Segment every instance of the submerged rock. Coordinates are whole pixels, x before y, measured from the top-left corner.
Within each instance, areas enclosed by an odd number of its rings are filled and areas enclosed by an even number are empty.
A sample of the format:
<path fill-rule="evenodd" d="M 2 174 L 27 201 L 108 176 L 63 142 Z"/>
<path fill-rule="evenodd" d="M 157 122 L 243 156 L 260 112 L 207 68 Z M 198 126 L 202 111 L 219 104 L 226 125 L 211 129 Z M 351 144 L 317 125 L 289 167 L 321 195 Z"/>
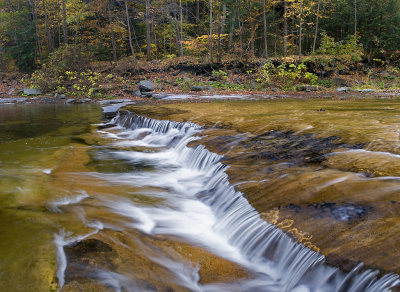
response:
<path fill-rule="evenodd" d="M 65 275 L 66 283 L 75 280 L 88 277 L 88 278 L 93 277 L 93 273 L 97 270 L 101 269 L 112 270 L 116 267 L 113 263 L 116 255 L 111 246 L 97 239 L 92 238 L 90 239 L 83 240 L 64 247 L 64 250 L 67 258 L 68 264 Z"/>

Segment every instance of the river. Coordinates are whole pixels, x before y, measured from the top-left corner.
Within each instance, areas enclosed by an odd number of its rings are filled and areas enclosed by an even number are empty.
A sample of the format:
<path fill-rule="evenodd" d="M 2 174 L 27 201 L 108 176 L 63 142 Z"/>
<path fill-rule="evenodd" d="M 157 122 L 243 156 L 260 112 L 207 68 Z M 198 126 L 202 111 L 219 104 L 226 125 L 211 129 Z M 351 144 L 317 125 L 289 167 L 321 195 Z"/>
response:
<path fill-rule="evenodd" d="M 151 106 L 134 106 L 129 109 L 135 113 L 123 111 L 108 124 L 102 123 L 100 107 L 90 105 L 4 105 L 0 107 L 0 225 L 2 237 L 0 244 L 0 290 L 5 291 L 229 291 L 386 291 L 398 283 L 396 255 L 397 213 L 400 186 L 398 176 L 399 147 L 398 104 L 389 100 L 338 101 L 322 100 L 302 101 L 288 100 L 284 101 L 220 101 L 196 104 L 170 104 Z M 368 267 L 382 269 L 381 274 Z M 368 268 L 363 268 L 360 262 L 366 262 Z"/>

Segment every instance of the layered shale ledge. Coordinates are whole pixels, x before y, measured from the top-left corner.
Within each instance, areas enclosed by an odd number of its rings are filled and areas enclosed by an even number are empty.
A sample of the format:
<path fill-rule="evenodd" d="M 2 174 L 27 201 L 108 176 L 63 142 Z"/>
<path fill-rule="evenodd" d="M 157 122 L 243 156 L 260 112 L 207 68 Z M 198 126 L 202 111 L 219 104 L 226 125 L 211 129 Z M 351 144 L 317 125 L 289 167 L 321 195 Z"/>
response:
<path fill-rule="evenodd" d="M 337 152 L 365 151 L 365 142 L 350 143 L 338 135 L 328 136 L 285 130 L 280 127 L 260 133 L 256 122 L 254 129 L 245 123 L 247 131 L 243 133 L 243 127 L 225 119 L 222 111 L 218 111 L 214 122 L 208 118 L 203 120 L 198 116 L 195 106 L 162 104 L 162 106 L 132 106 L 125 108 L 123 114 L 133 112 L 157 119 L 181 121 L 192 120 L 190 116 L 197 117 L 193 120 L 202 126 L 201 140 L 190 143 L 191 148 L 203 143 L 210 151 L 223 155 L 222 163 L 229 166 L 226 171 L 232 184 L 239 190 L 266 221 L 273 224 L 302 244 L 325 255 L 328 263 L 348 271 L 361 262 L 365 263 L 368 267 L 377 268 L 384 272 L 400 272 L 400 254 L 396 252 L 397 220 L 393 215 L 400 210 L 400 204 L 395 204 L 398 200 L 395 193 L 391 192 L 382 193 L 378 198 L 370 195 L 382 187 L 395 188 L 398 180 L 382 179 L 380 173 L 367 165 L 344 163 L 338 164 L 330 157 Z M 202 104 L 201 111 L 208 106 Z M 209 111 L 215 110 L 212 104 Z"/>

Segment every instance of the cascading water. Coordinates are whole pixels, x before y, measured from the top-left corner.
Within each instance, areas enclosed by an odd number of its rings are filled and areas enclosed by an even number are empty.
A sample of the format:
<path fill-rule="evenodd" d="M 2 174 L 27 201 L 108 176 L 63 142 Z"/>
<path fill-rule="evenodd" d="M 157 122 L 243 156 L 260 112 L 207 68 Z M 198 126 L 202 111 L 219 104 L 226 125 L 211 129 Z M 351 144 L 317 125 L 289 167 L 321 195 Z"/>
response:
<path fill-rule="evenodd" d="M 86 224 L 93 229 L 86 237 L 108 228 L 114 230 L 135 229 L 145 234 L 176 236 L 196 245 L 202 246 L 217 255 L 239 264 L 252 272 L 255 276 L 235 282 L 203 284 L 199 283 L 198 268 L 159 256 L 152 255 L 152 260 L 163 266 L 171 272 L 182 287 L 192 291 L 389 291 L 390 288 L 400 283 L 397 274 L 388 274 L 378 279 L 378 272 L 367 270 L 361 271 L 361 264 L 348 274 L 326 264 L 324 256 L 294 241 L 278 228 L 262 219 L 258 213 L 248 202 L 243 195 L 230 184 L 226 172 L 226 166 L 220 163 L 221 156 L 210 152 L 203 145 L 192 148 L 187 146 L 189 142 L 199 139 L 195 134 L 201 133 L 201 127 L 192 123 L 181 123 L 170 121 L 161 121 L 144 117 L 123 110 L 110 122 L 116 127 L 101 131 L 102 135 L 113 138 L 111 155 L 135 165 L 144 165 L 150 169 L 114 174 L 93 172 L 88 175 L 110 183 L 144 188 L 150 198 L 163 200 L 159 204 L 150 206 L 141 204 L 125 198 L 109 197 L 105 196 L 90 199 L 97 200 L 99 205 L 126 219 L 122 227 L 98 221 Z M 117 291 L 125 290 L 134 291 L 138 289 L 134 281 L 113 271 L 99 271 L 95 271 L 96 278 Z M 69 238 L 64 231 L 56 236 L 59 265 L 58 277 L 60 286 L 64 285 L 64 271 L 67 264 L 63 247 L 86 236 Z M 77 204 L 90 198 L 85 194 L 73 199 L 61 201 L 53 204 L 56 212 L 65 203 Z"/>

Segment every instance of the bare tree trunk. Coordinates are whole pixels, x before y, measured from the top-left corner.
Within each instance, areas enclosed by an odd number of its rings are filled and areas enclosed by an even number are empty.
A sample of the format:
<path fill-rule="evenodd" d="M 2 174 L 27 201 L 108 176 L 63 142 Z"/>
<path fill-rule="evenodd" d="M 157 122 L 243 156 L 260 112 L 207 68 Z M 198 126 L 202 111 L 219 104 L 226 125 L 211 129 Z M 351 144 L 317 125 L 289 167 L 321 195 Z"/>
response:
<path fill-rule="evenodd" d="M 159 55 L 158 49 L 158 45 L 157 41 L 158 41 L 157 37 L 156 30 L 154 22 L 152 22 L 152 29 L 154 36 L 154 40 L 155 54 L 155 58 L 158 59 L 158 53 Z"/>
<path fill-rule="evenodd" d="M 321 0 L 318 0 L 317 10 L 316 19 L 315 33 L 314 35 L 313 48 L 312 52 L 314 53 L 316 49 L 316 45 L 318 34 L 319 19 L 320 9 Z"/>
<path fill-rule="evenodd" d="M 37 50 L 41 59 L 42 59 L 43 55 L 42 52 L 40 40 L 37 27 L 37 17 L 35 8 L 35 4 L 34 4 L 33 0 L 28 0 L 28 2 L 31 7 L 32 18 L 35 24 L 35 28 L 36 42 Z"/>
<path fill-rule="evenodd" d="M 242 28 L 243 26 L 241 22 L 240 13 L 240 0 L 237 0 L 237 16 L 238 20 L 239 36 L 240 55 L 240 57 L 242 57 L 243 49 L 243 33 Z"/>
<path fill-rule="evenodd" d="M 68 40 L 67 29 L 67 24 L 66 7 L 66 0 L 62 0 L 63 22 L 63 36 L 64 44 L 67 44 Z"/>
<path fill-rule="evenodd" d="M 225 34 L 225 25 L 226 21 L 227 9 L 226 3 L 224 3 L 223 6 L 222 22 L 221 25 L 221 33 L 224 34 Z"/>
<path fill-rule="evenodd" d="M 111 43 L 112 47 L 113 61 L 116 62 L 117 60 L 116 43 L 115 37 L 115 33 L 113 27 L 113 23 L 111 13 L 111 9 L 108 10 L 108 15 L 110 27 Z"/>
<path fill-rule="evenodd" d="M 196 16 L 195 14 L 196 19 L 196 23 L 199 24 L 200 22 L 200 0 L 196 0 Z"/>
<path fill-rule="evenodd" d="M 4 70 L 4 56 L 2 44 L 1 39 L 0 42 L 0 69 L 3 70 Z"/>
<path fill-rule="evenodd" d="M 228 44 L 229 48 L 230 48 L 233 42 L 233 38 L 235 26 L 236 16 L 236 8 L 233 12 L 233 14 L 231 20 L 231 24 L 229 38 L 229 42 Z"/>
<path fill-rule="evenodd" d="M 180 0 L 179 4 L 180 6 L 180 56 L 183 57 L 183 38 L 184 40 L 183 35 L 183 13 L 182 4 L 182 0 Z"/>
<path fill-rule="evenodd" d="M 213 63 L 213 40 L 212 42 L 213 34 L 213 0 L 210 0 L 210 25 L 209 42 L 209 59 L 210 63 Z"/>
<path fill-rule="evenodd" d="M 175 35 L 176 42 L 177 44 L 177 49 L 178 47 L 180 57 L 183 57 L 183 46 L 182 42 L 180 38 L 181 37 L 179 24 L 177 19 L 174 17 Z"/>
<path fill-rule="evenodd" d="M 255 58 L 255 32 L 256 30 L 254 22 L 254 18 L 251 14 L 253 10 L 252 7 L 252 1 L 254 0 L 249 0 L 248 3 L 249 5 L 250 17 L 250 47 L 251 57 L 254 58 Z"/>
<path fill-rule="evenodd" d="M 49 26 L 48 16 L 46 7 L 45 2 L 45 0 L 42 0 L 42 7 L 44 12 L 45 20 L 45 26 L 47 38 L 48 50 L 50 52 L 52 52 L 53 48 L 52 41 L 52 39 Z"/>
<path fill-rule="evenodd" d="M 151 45 L 151 34 L 150 29 L 151 31 L 150 20 L 150 1 L 148 0 L 146 0 L 146 35 L 147 59 L 149 62 L 152 58 Z"/>
<path fill-rule="evenodd" d="M 136 58 L 134 49 L 132 39 L 131 29 L 130 22 L 130 18 L 129 13 L 127 0 L 125 0 L 125 8 L 126 16 L 128 31 L 128 35 L 129 43 L 131 51 L 131 55 L 132 55 L 134 61 L 136 61 Z"/>
<path fill-rule="evenodd" d="M 174 18 L 175 36 L 176 44 L 180 55 L 181 57 L 181 43 L 179 37 L 179 26 L 176 19 Z"/>
<path fill-rule="evenodd" d="M 303 0 L 301 0 L 300 5 L 300 15 L 299 32 L 299 60 L 301 60 L 302 52 L 302 33 L 303 17 Z"/>
<path fill-rule="evenodd" d="M 266 2 L 267 1 L 263 0 L 263 15 L 264 33 L 264 54 L 265 58 L 268 58 L 268 51 L 267 34 L 267 28 L 266 11 Z"/>
<path fill-rule="evenodd" d="M 283 46 L 283 54 L 285 58 L 287 55 L 287 48 L 288 30 L 287 12 L 287 2 L 288 1 L 284 0 L 284 29 Z"/>
<path fill-rule="evenodd" d="M 354 0 L 354 33 L 356 36 L 357 32 L 357 0 Z"/>
<path fill-rule="evenodd" d="M 223 18 L 224 16 L 221 17 L 221 1 L 219 1 L 218 12 L 218 33 L 217 52 L 217 62 L 220 63 L 221 63 L 222 59 L 222 55 L 221 40 L 221 35 L 223 28 L 224 19 Z M 223 7 L 226 9 L 226 6 Z"/>

